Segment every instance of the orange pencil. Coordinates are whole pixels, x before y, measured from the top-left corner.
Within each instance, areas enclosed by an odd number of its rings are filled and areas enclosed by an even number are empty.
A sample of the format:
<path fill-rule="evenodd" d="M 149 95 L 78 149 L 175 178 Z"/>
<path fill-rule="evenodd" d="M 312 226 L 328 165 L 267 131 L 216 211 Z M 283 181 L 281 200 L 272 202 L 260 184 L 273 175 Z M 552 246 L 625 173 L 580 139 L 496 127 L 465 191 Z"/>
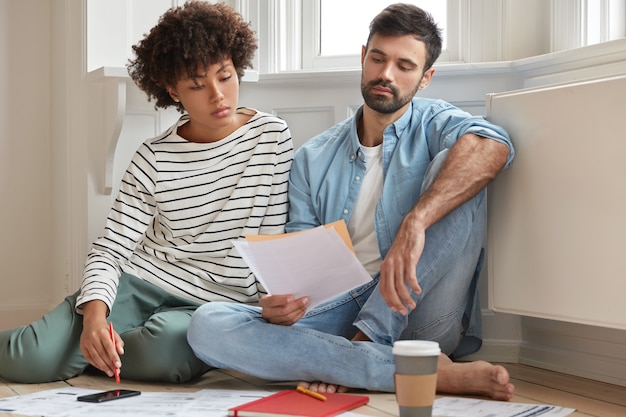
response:
<path fill-rule="evenodd" d="M 326 401 L 327 400 L 326 396 L 323 395 L 318 393 L 304 388 L 298 385 L 297 390 L 298 391 L 304 394 L 312 397 L 322 401 Z"/>

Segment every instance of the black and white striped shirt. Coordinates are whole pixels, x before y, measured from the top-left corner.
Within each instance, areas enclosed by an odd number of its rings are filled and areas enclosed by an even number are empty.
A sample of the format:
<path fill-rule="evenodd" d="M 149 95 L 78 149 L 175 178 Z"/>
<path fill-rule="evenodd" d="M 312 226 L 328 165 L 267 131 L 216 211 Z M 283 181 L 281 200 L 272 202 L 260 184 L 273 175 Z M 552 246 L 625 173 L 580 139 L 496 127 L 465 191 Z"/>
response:
<path fill-rule="evenodd" d="M 122 180 L 120 190 L 107 219 L 103 235 L 95 241 L 88 255 L 77 306 L 92 300 L 102 300 L 111 308 L 116 295 L 121 271 L 137 276 L 170 292 L 196 302 L 221 300 L 252 303 L 257 301 L 262 288 L 231 243 L 247 234 L 283 234 L 288 210 L 288 176 L 293 154 L 293 146 L 290 132 L 284 121 L 272 115 L 249 109 L 238 110 L 255 113 L 248 122 L 223 140 L 210 143 L 192 143 L 177 135 L 177 128 L 190 119 L 185 115 L 163 135 L 144 142 L 136 152 Z"/>

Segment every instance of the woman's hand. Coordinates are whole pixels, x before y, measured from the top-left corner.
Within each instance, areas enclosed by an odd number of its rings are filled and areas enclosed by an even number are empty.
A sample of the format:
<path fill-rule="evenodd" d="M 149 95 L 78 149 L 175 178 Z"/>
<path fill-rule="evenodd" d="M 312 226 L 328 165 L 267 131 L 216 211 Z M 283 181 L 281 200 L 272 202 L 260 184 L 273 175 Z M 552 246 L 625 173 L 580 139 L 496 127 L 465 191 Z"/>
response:
<path fill-rule="evenodd" d="M 111 339 L 109 325 L 106 320 L 107 310 L 106 305 L 100 301 L 93 301 L 86 303 L 83 307 L 83 329 L 80 340 L 80 349 L 84 356 L 90 364 L 106 373 L 110 377 L 115 376 L 115 369 L 121 368 L 121 364 L 120 355 L 124 353 L 123 346 L 123 341 L 117 333 L 114 331 L 115 345 Z"/>

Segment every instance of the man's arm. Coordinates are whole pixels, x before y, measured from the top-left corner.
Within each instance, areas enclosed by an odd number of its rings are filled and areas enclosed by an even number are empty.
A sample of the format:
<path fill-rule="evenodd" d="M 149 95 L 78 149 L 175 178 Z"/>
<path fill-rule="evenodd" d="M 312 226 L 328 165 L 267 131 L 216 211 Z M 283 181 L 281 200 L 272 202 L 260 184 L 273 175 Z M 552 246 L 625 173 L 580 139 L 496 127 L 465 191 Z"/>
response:
<path fill-rule="evenodd" d="M 455 145 L 451 148 L 448 155 L 431 187 L 424 193 L 403 220 L 394 241 L 381 266 L 380 289 L 382 295 L 392 310 L 408 314 L 407 306 L 411 310 L 416 306 L 410 295 L 407 285 L 417 293 L 421 292 L 416 275 L 416 267 L 423 251 L 425 239 L 425 231 L 453 210 L 473 197 L 491 182 L 505 165 L 509 154 L 509 148 L 506 144 L 472 134 L 465 134 L 459 138 Z"/>

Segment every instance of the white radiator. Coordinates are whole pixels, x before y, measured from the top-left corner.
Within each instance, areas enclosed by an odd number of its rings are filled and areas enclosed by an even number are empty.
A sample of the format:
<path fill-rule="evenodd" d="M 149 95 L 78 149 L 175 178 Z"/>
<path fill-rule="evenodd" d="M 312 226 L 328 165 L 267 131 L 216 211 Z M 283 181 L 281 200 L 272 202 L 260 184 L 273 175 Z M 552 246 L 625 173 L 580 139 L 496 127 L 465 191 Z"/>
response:
<path fill-rule="evenodd" d="M 496 311 L 622 329 L 626 329 L 626 75 L 487 95 L 487 117 L 509 131 L 517 152 L 513 165 L 499 176 L 489 189 L 488 255 L 489 307 Z"/>

